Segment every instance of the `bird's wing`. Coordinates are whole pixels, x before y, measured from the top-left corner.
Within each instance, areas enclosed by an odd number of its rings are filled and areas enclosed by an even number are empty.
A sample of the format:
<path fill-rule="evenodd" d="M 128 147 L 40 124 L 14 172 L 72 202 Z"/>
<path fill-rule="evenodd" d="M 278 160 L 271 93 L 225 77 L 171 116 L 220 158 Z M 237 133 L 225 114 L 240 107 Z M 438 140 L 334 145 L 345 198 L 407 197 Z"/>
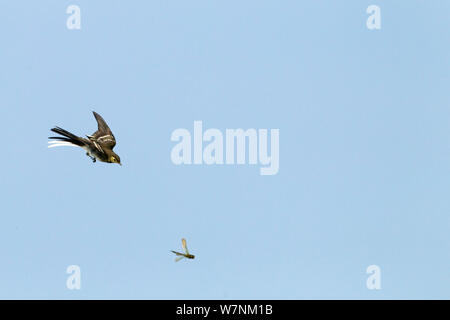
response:
<path fill-rule="evenodd" d="M 115 137 L 103 118 L 97 113 L 94 110 L 93 113 L 97 121 L 98 125 L 98 130 L 92 135 L 87 137 L 95 144 L 95 145 L 98 149 L 97 143 L 98 144 L 103 147 L 105 147 L 112 150 L 116 144 L 116 142 Z M 104 152 L 103 151 L 100 146 L 100 151 Z"/>

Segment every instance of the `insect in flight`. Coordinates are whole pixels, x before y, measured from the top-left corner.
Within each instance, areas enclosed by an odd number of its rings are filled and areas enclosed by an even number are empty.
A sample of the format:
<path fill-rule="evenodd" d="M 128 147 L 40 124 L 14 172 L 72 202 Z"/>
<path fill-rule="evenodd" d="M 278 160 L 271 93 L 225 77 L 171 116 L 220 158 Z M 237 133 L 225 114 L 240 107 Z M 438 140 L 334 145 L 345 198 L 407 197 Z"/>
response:
<path fill-rule="evenodd" d="M 195 256 L 189 253 L 186 243 L 186 241 L 183 237 L 182 242 L 182 247 L 185 253 L 183 253 L 177 252 L 172 250 L 172 252 L 176 254 L 177 255 L 177 259 L 176 257 L 175 262 L 177 262 L 182 259 L 184 258 L 193 259 L 195 258 Z"/>

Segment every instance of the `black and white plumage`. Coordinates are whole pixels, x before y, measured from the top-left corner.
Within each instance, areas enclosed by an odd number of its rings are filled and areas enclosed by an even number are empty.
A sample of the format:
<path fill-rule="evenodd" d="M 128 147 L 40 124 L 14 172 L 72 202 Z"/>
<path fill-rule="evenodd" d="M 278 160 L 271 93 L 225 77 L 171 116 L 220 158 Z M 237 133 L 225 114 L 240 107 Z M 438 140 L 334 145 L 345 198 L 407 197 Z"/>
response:
<path fill-rule="evenodd" d="M 83 148 L 88 156 L 95 162 L 98 160 L 104 162 L 121 164 L 119 156 L 112 151 L 116 144 L 115 137 L 103 118 L 93 110 L 94 117 L 96 118 L 98 125 L 98 129 L 93 135 L 86 135 L 87 139 L 79 137 L 59 127 L 53 128 L 50 130 L 62 136 L 54 137 L 49 137 L 49 148 L 61 146 L 77 146 Z"/>

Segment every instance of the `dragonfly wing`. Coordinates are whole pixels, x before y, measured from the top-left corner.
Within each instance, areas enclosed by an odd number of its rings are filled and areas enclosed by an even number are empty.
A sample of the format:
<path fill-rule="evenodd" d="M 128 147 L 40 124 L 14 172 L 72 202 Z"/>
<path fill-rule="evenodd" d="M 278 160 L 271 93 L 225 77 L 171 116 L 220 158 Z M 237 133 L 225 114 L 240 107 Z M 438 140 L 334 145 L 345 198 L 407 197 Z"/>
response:
<path fill-rule="evenodd" d="M 177 262 L 184 258 L 184 256 L 180 256 L 176 258 L 175 257 L 175 262 Z"/>
<path fill-rule="evenodd" d="M 185 253 L 189 255 L 189 252 L 187 246 L 186 241 L 183 237 L 182 241 L 182 245 L 183 249 L 185 252 Z"/>

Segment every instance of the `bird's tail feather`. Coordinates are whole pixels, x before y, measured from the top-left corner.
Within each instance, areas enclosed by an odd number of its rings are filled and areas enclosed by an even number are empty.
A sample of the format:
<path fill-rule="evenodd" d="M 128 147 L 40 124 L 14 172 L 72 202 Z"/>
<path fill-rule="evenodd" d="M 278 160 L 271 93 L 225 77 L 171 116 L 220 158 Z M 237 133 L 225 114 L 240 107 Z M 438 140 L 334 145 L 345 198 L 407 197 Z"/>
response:
<path fill-rule="evenodd" d="M 70 142 L 66 141 L 49 141 L 48 144 L 49 142 L 48 148 L 50 148 L 62 146 L 69 146 L 78 147 L 78 145 L 76 145 Z"/>
<path fill-rule="evenodd" d="M 63 136 L 64 137 L 49 137 L 49 139 L 54 139 L 53 141 L 49 141 L 49 148 L 53 147 L 62 146 L 77 146 L 81 147 L 85 145 L 85 144 L 81 138 L 59 127 L 51 128 L 51 132 L 52 131 L 59 134 Z"/>

